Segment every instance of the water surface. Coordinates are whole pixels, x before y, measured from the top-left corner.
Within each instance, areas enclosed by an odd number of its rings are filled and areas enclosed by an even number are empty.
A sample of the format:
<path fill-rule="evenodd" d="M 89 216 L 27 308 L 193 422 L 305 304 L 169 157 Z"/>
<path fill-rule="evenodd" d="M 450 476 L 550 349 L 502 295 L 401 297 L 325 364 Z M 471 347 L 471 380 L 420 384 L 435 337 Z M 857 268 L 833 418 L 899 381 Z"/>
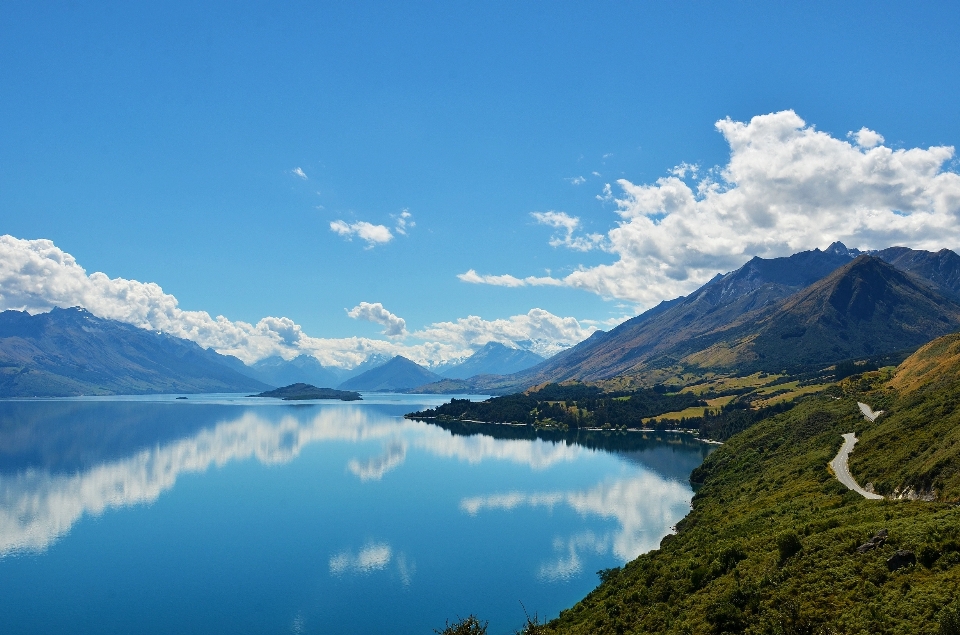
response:
<path fill-rule="evenodd" d="M 0 623 L 5 633 L 431 633 L 448 619 L 475 613 L 490 621 L 490 634 L 512 633 L 524 621 L 521 600 L 530 612 L 552 617 L 597 586 L 597 570 L 617 566 L 652 548 L 688 510 L 692 494 L 687 477 L 711 449 L 685 435 L 628 433 L 537 435 L 527 428 L 489 427 L 458 425 L 444 427 L 402 419 L 401 414 L 444 402 L 450 398 L 415 395 L 366 395 L 364 402 L 293 403 L 228 395 L 0 401 Z"/>

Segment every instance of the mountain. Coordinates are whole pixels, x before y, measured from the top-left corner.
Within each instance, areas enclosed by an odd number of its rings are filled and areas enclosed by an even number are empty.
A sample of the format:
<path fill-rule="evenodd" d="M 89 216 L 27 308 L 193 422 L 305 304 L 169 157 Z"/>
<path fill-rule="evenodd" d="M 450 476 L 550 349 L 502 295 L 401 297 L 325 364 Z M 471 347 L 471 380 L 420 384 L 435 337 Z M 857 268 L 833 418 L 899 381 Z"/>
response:
<path fill-rule="evenodd" d="M 338 386 L 339 390 L 366 391 L 399 391 L 406 390 L 443 379 L 438 375 L 402 356 L 396 356 L 386 363 L 362 373 L 345 381 Z"/>
<path fill-rule="evenodd" d="M 317 359 L 308 355 L 300 355 L 290 360 L 285 360 L 281 357 L 274 356 L 263 359 L 250 366 L 245 368 L 244 373 L 267 384 L 278 386 L 285 386 L 296 383 L 303 383 L 318 386 L 334 386 L 343 381 L 345 377 L 337 370 L 329 369 L 321 365 Z"/>
<path fill-rule="evenodd" d="M 960 256 L 946 249 L 936 253 L 894 247 L 867 255 L 836 242 L 824 251 L 814 250 L 774 259 L 754 258 L 738 270 L 718 276 L 688 296 L 665 302 L 607 332 L 599 332 L 577 345 L 528 370 L 504 377 L 492 377 L 455 387 L 460 390 L 503 392 L 545 383 L 575 379 L 593 381 L 678 365 L 722 369 L 737 367 L 777 371 L 798 365 L 829 364 L 849 357 L 880 354 L 916 347 L 958 327 L 956 295 L 960 280 Z"/>
<path fill-rule="evenodd" d="M 736 320 L 721 334 L 716 343 L 684 358 L 684 362 L 703 367 L 714 366 L 776 371 L 783 368 L 828 365 L 840 360 L 874 355 L 916 348 L 935 338 L 960 329 L 960 304 L 935 291 L 918 279 L 873 256 L 862 255 L 823 279 L 766 310 L 755 311 Z M 705 341 L 716 336 L 712 334 L 700 339 Z"/>
<path fill-rule="evenodd" d="M 823 251 L 818 249 L 798 253 L 788 257 L 769 259 L 755 257 L 740 268 L 724 275 L 719 275 L 690 295 L 665 302 L 607 332 L 598 332 L 580 344 L 558 354 L 545 363 L 519 375 L 516 379 L 527 385 L 572 379 L 598 380 L 622 374 L 653 357 L 702 335 L 724 328 L 745 314 L 771 306 L 826 276 L 849 261 L 860 252 L 848 249 L 840 243 L 835 243 Z"/>
<path fill-rule="evenodd" d="M 937 252 L 931 252 L 900 247 L 891 247 L 872 254 L 899 269 L 915 276 L 932 288 L 945 295 L 960 302 L 960 256 L 949 249 L 943 249 Z"/>
<path fill-rule="evenodd" d="M 512 374 L 526 369 L 544 361 L 543 357 L 523 349 L 508 347 L 500 343 L 490 341 L 464 361 L 443 370 L 440 374 L 445 377 L 453 379 L 465 379 L 472 376 L 485 374 L 504 375 Z"/>
<path fill-rule="evenodd" d="M 190 341 L 111 320 L 99 318 L 81 308 L 55 309 L 47 313 L 33 315 L 18 311 L 0 311 L 0 396 L 13 397 L 167 393 L 230 392 L 260 391 L 270 387 L 237 371 L 244 366 L 240 360 L 205 349 Z"/>

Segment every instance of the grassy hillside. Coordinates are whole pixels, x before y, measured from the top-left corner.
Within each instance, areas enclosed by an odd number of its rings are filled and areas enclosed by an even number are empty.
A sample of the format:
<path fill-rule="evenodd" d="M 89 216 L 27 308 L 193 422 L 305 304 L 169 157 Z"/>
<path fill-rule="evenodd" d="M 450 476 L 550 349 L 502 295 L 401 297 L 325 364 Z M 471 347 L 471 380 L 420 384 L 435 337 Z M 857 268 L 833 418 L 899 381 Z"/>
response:
<path fill-rule="evenodd" d="M 924 496 L 950 502 L 960 501 L 960 361 L 960 333 L 938 339 L 924 347 L 901 364 L 892 380 L 873 399 L 887 411 L 873 425 L 865 426 L 861 435 L 861 443 L 851 460 L 851 466 L 863 483 L 872 482 L 879 493 L 897 496 Z M 878 373 L 868 373 L 860 382 L 876 382 Z"/>
<path fill-rule="evenodd" d="M 951 635 L 960 631 L 960 507 L 946 502 L 960 498 L 956 465 L 957 402 L 960 398 L 960 334 L 935 340 L 904 362 L 895 375 L 887 369 L 849 378 L 826 392 L 801 399 L 793 409 L 764 420 L 736 436 L 706 459 L 692 477 L 703 484 L 694 500 L 692 513 L 678 525 L 678 535 L 666 537 L 659 550 L 644 555 L 620 569 L 602 572 L 603 583 L 590 595 L 549 624 L 547 632 L 577 634 L 628 633 L 768 633 L 772 634 L 857 633 L 923 633 Z M 930 482 L 937 490 L 939 501 L 866 500 L 840 485 L 825 467 L 841 445 L 840 434 L 855 431 L 863 440 L 852 455 L 852 472 L 862 484 L 872 478 L 880 490 Z M 898 550 L 911 550 L 918 562 L 892 571 L 886 562 Z M 873 424 L 864 420 L 856 406 L 858 399 L 888 411 Z M 860 554 L 856 549 L 885 528 L 890 535 L 881 547 Z"/>

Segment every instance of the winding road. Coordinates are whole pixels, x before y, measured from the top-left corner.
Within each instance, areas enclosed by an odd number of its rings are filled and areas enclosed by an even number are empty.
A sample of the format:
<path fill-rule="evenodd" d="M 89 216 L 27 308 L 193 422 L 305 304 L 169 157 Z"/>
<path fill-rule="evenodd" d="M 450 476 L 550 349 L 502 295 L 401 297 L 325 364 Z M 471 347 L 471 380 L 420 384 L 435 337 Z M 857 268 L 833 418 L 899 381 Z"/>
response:
<path fill-rule="evenodd" d="M 884 411 L 882 410 L 874 412 L 870 406 L 862 402 L 858 402 L 858 405 L 861 411 L 865 418 L 871 422 L 874 422 L 877 417 L 881 415 Z"/>
<path fill-rule="evenodd" d="M 848 460 L 849 455 L 858 440 L 853 432 L 842 435 L 844 442 L 840 450 L 834 459 L 830 462 L 830 466 L 839 481 L 845 486 L 861 495 L 865 498 L 873 500 L 879 500 L 883 498 L 881 495 L 869 492 L 860 487 L 849 471 Z"/>

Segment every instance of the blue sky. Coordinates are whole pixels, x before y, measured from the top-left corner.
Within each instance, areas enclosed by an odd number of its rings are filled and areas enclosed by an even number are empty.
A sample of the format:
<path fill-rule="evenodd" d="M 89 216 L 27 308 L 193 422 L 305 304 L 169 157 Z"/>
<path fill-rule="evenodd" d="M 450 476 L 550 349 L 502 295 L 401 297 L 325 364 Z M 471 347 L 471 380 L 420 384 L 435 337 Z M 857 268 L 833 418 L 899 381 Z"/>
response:
<path fill-rule="evenodd" d="M 957 211 L 950 183 L 928 184 L 929 200 L 947 200 L 940 216 L 885 234 L 869 222 L 840 225 L 778 243 L 765 238 L 679 260 L 642 253 L 627 267 L 603 275 L 634 277 L 630 289 L 596 280 L 562 282 L 570 273 L 625 261 L 623 246 L 609 231 L 643 213 L 657 222 L 672 211 L 650 212 L 644 193 L 626 197 L 620 178 L 638 187 L 652 186 L 684 162 L 700 169 L 683 177 L 694 193 L 712 166 L 729 166 L 732 144 L 714 124 L 791 110 L 803 121 L 785 127 L 824 134 L 865 154 L 879 143 L 856 144 L 847 133 L 868 128 L 892 151 L 958 145 L 960 73 L 960 5 L 875 3 L 485 3 L 37 3 L 0 4 L 0 232 L 21 239 L 49 239 L 90 273 L 156 283 L 181 306 L 255 324 L 265 316 L 287 317 L 316 338 L 383 337 L 384 324 L 351 318 L 346 311 L 367 301 L 403 318 L 409 331 L 474 315 L 490 321 L 525 314 L 535 308 L 588 325 L 626 315 L 698 285 L 717 271 L 733 269 L 752 255 L 774 256 L 843 239 L 861 247 L 880 247 L 885 240 L 921 247 L 958 247 L 956 235 L 941 230 Z M 337 222 L 342 229 L 364 222 L 390 230 L 390 242 L 372 243 L 331 230 Z M 866 207 L 900 213 L 901 203 L 881 201 L 868 192 L 833 214 Z M 540 277 L 536 284 L 492 284 L 487 276 Z M 956 173 L 956 157 L 937 155 L 939 173 Z M 531 214 L 552 212 L 554 225 Z M 667 273 L 647 280 L 651 266 Z M 396 231 L 403 212 L 407 231 Z"/>

